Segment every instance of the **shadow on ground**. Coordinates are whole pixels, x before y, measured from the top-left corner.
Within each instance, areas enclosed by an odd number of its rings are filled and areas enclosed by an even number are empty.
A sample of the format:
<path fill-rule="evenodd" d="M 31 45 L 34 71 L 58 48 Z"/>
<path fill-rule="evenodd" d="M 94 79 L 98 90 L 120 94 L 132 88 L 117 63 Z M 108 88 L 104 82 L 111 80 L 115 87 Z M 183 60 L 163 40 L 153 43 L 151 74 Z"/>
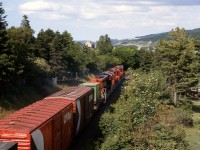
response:
<path fill-rule="evenodd" d="M 192 108 L 193 111 L 197 113 L 200 113 L 200 106 L 198 105 L 193 105 Z"/>

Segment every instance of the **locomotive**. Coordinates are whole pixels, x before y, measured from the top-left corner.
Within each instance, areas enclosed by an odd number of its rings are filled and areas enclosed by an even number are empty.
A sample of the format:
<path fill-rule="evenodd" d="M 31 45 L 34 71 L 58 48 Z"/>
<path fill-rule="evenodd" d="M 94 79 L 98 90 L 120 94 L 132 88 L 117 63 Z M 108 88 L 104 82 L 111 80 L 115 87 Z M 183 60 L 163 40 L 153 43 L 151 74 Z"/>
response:
<path fill-rule="evenodd" d="M 7 145 L 13 143 L 13 147 L 8 149 L 29 150 L 67 150 L 73 138 L 83 130 L 84 128 L 95 114 L 96 111 L 100 108 L 102 103 L 106 103 L 109 97 L 114 91 L 117 86 L 124 80 L 124 69 L 123 65 L 119 65 L 99 74 L 92 78 L 90 82 L 83 83 L 78 86 L 67 87 L 62 90 L 58 92 L 48 96 L 43 99 L 38 101 L 7 116 L 0 120 L 0 146 Z"/>

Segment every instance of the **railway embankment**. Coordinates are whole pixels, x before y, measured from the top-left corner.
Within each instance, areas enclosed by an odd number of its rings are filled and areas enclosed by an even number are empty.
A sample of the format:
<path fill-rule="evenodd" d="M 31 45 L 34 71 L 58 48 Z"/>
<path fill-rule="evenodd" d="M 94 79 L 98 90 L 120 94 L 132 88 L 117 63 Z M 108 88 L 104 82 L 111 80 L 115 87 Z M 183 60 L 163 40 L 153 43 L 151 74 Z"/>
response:
<path fill-rule="evenodd" d="M 79 79 L 72 78 L 67 80 L 63 82 L 59 82 L 56 86 L 51 84 L 43 85 L 42 85 L 35 87 L 25 86 L 15 90 L 14 93 L 12 90 L 9 94 L 5 95 L 0 95 L 0 118 L 4 118 L 3 117 L 12 113 L 17 110 L 18 110 L 35 102 L 38 100 L 40 100 L 47 96 L 60 90 L 67 86 L 76 86 L 81 83 L 88 80 L 88 77 L 84 77 L 82 78 L 77 78 Z"/>

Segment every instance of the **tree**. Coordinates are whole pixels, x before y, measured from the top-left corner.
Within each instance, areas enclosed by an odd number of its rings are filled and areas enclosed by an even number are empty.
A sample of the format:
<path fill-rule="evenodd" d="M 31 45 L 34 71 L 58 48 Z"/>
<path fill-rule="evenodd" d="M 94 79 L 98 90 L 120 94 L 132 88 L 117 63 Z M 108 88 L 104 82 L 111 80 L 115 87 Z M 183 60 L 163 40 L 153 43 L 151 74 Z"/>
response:
<path fill-rule="evenodd" d="M 174 103 L 177 107 L 177 93 L 179 96 L 183 94 L 186 95 L 191 87 L 198 83 L 197 75 L 195 70 L 199 67 L 199 63 L 196 58 L 196 54 L 194 45 L 194 41 L 191 37 L 187 36 L 184 29 L 176 28 L 169 33 L 169 40 L 161 40 L 159 45 L 157 48 L 156 52 L 159 57 L 159 61 L 161 65 L 161 69 L 164 71 L 168 78 L 168 83 L 172 89 L 174 98 Z"/>
<path fill-rule="evenodd" d="M 30 25 L 30 21 L 28 20 L 28 16 L 26 15 L 24 15 L 22 20 L 21 23 L 20 30 L 21 28 L 23 35 L 24 33 L 24 39 L 23 37 L 24 41 L 24 42 L 27 46 L 28 45 L 29 48 L 27 50 L 29 54 L 30 58 L 32 54 L 32 58 L 33 56 L 33 54 L 35 47 L 34 48 L 35 39 L 33 35 L 34 34 L 34 30 L 32 29 Z"/>
<path fill-rule="evenodd" d="M 197 58 L 197 61 L 200 62 L 200 37 L 199 37 L 195 39 L 195 50 Z M 200 68 L 199 66 L 196 70 L 196 73 L 199 74 L 199 83 L 200 81 Z"/>
<path fill-rule="evenodd" d="M 13 60 L 15 57 L 13 53 L 8 47 L 8 39 L 6 27 L 7 27 L 7 23 L 5 19 L 6 19 L 6 15 L 4 15 L 5 12 L 3 8 L 2 7 L 2 3 L 0 3 L 0 71 L 1 69 L 0 77 L 0 94 L 5 93 L 12 85 L 10 83 L 10 79 L 11 81 L 14 70 L 14 64 Z"/>
<path fill-rule="evenodd" d="M 139 62 L 137 53 L 137 49 L 135 47 L 127 46 L 119 46 L 121 47 L 116 47 L 113 51 L 114 56 L 118 57 L 121 61 L 122 64 L 124 65 L 125 69 L 131 68 L 133 69 L 137 69 L 139 66 Z"/>
<path fill-rule="evenodd" d="M 99 41 L 97 41 L 97 48 L 99 49 L 100 53 L 100 54 L 105 55 L 103 54 L 111 53 L 113 48 L 113 46 L 110 39 L 107 34 L 105 36 L 101 35 L 99 38 Z"/>
<path fill-rule="evenodd" d="M 138 59 L 139 67 L 142 71 L 147 72 L 148 72 L 153 68 L 154 58 L 154 52 L 152 50 L 144 49 L 146 48 L 142 48 L 136 52 L 136 59 Z"/>
<path fill-rule="evenodd" d="M 33 35 L 34 31 L 31 28 L 28 19 L 27 15 L 25 18 L 25 19 L 22 20 L 21 27 L 12 27 L 9 29 L 8 30 L 8 38 L 9 38 L 8 42 L 8 46 L 9 50 L 14 56 L 11 62 L 13 62 L 14 66 L 13 67 L 13 73 L 15 74 L 12 78 L 16 81 L 23 83 L 29 83 L 29 81 L 32 82 L 33 76 L 33 72 L 35 71 L 33 66 L 34 64 L 34 54 L 33 56 L 34 45 L 35 39 Z M 17 86 L 17 84 L 15 81 L 15 86 Z"/>
<path fill-rule="evenodd" d="M 51 69 L 52 69 L 53 75 L 55 77 L 62 76 L 64 73 L 65 72 L 64 67 L 62 56 L 62 41 L 61 36 L 59 32 L 57 32 L 56 31 L 55 36 L 51 44 L 50 49 L 51 49 L 50 54 L 50 61 L 49 61 Z"/>
<path fill-rule="evenodd" d="M 0 1 L 0 49 L 2 50 L 6 49 L 7 35 L 6 29 L 7 25 L 7 23 L 5 19 L 6 19 L 6 15 L 4 15 L 5 12 L 3 8 L 2 9 L 2 4 Z"/>
<path fill-rule="evenodd" d="M 30 28 L 31 30 L 30 21 L 28 20 L 28 16 L 26 14 L 25 16 L 24 14 L 23 19 L 21 22 L 21 27 L 24 28 Z"/>
<path fill-rule="evenodd" d="M 38 33 L 38 35 L 36 39 L 35 48 L 36 46 L 35 51 L 35 53 L 34 51 L 36 57 L 40 57 L 44 59 L 49 63 L 50 59 L 50 46 L 55 36 L 55 32 L 53 30 L 49 29 L 48 28 L 45 32 L 43 29 Z"/>

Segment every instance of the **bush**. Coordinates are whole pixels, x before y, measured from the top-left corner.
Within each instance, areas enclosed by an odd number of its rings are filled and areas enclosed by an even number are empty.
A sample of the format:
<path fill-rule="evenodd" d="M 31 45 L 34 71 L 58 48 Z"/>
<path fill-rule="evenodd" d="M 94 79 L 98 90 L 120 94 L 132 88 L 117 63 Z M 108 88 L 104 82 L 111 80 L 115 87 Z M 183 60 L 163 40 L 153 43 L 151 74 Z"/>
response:
<path fill-rule="evenodd" d="M 101 149 L 108 149 L 108 147 L 112 147 L 112 149 L 121 149 L 125 148 L 125 149 L 129 148 L 134 145 L 133 134 L 136 126 L 149 120 L 149 118 L 153 117 L 161 101 L 160 98 L 163 94 L 162 95 L 163 91 L 166 91 L 166 85 L 164 85 L 165 78 L 158 72 L 146 74 L 141 75 L 130 70 L 130 79 L 126 82 L 121 95 L 117 103 L 113 105 L 113 111 L 105 113 L 102 117 L 100 123 L 100 127 L 104 140 L 102 144 Z"/>
<path fill-rule="evenodd" d="M 187 99 L 180 99 L 179 102 L 179 106 L 184 110 L 190 113 L 191 111 L 192 113 L 192 109 L 193 105 L 192 101 L 191 101 Z"/>
<path fill-rule="evenodd" d="M 152 149 L 184 149 L 188 146 L 184 139 L 185 135 L 182 129 L 178 127 L 177 123 L 179 122 L 186 124 L 190 124 L 188 119 L 187 121 L 187 116 L 180 116 L 184 114 L 180 112 L 177 118 L 175 117 L 174 107 L 162 104 L 163 100 L 167 98 L 169 94 L 167 88 L 166 81 L 165 77 L 161 73 L 157 71 L 146 74 L 139 74 L 134 72 L 130 70 L 129 73 L 130 74 L 129 78 L 126 82 L 122 90 L 121 95 L 116 104 L 112 105 L 112 111 L 107 111 L 102 117 L 100 121 L 100 127 L 102 134 L 101 143 L 98 142 L 98 148 L 102 150 L 137 149 L 141 150 Z"/>
<path fill-rule="evenodd" d="M 175 112 L 176 117 L 176 121 L 177 123 L 185 126 L 192 127 L 193 125 L 193 121 L 192 117 L 187 111 L 180 109 Z"/>

